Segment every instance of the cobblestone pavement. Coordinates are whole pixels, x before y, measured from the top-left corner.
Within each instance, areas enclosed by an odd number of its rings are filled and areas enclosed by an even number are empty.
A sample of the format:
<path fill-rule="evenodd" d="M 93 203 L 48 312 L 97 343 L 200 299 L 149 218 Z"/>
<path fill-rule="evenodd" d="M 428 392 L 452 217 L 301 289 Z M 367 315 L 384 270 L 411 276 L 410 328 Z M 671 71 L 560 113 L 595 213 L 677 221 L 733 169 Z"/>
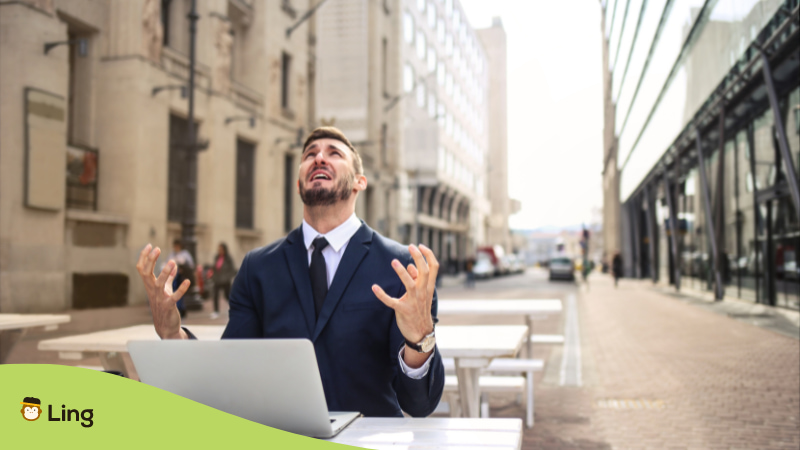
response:
<path fill-rule="evenodd" d="M 733 319 L 694 301 L 683 301 L 652 288 L 645 282 L 622 280 L 616 290 L 608 277 L 592 274 L 590 287 L 581 286 L 577 297 L 581 337 L 583 385 L 579 387 L 559 387 L 560 346 L 538 346 L 533 355 L 547 361 L 546 371 L 537 375 L 535 427 L 524 434 L 523 449 L 731 449 L 800 449 L 800 342 L 795 328 L 794 337 Z M 491 398 L 492 417 L 522 417 L 523 407 L 510 398 Z M 560 329 L 563 317 L 537 323 L 537 333 L 550 333 Z M 501 287 L 494 295 L 502 297 Z M 534 291 L 535 297 L 547 298 Z M 445 298 L 452 293 L 442 292 Z"/>

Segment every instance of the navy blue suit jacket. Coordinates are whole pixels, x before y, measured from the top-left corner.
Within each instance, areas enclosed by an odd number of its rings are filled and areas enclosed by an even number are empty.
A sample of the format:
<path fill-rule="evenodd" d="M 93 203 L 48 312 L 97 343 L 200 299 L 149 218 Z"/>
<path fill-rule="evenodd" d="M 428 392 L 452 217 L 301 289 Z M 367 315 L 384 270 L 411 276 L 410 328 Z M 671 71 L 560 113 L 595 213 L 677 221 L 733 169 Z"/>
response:
<path fill-rule="evenodd" d="M 318 319 L 316 319 L 309 274 L 308 256 L 300 226 L 284 238 L 247 254 L 234 281 L 230 297 L 230 319 L 222 338 L 308 338 L 314 346 L 328 407 L 332 411 L 358 411 L 366 416 L 401 417 L 401 410 L 418 417 L 430 415 L 438 404 L 444 388 L 444 368 L 437 348 L 434 352 L 427 375 L 419 380 L 408 378 L 399 366 L 398 353 L 404 344 L 404 339 L 398 328 L 393 310 L 382 303 L 371 290 L 372 284 L 379 284 L 391 297 L 400 298 L 406 289 L 391 266 L 392 259 L 397 259 L 406 266 L 414 262 L 406 247 L 379 234 L 363 223 L 349 242 L 334 277 Z M 436 321 L 437 298 L 434 292 L 432 314 Z"/>

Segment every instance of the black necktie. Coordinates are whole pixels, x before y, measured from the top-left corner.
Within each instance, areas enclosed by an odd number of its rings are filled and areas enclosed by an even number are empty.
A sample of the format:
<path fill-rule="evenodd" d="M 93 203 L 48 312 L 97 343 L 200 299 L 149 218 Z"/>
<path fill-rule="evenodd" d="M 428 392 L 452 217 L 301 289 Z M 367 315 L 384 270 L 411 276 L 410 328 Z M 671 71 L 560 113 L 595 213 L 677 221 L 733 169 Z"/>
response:
<path fill-rule="evenodd" d="M 314 249 L 312 254 L 311 263 L 309 269 L 311 284 L 315 305 L 315 309 L 316 317 L 318 318 L 328 291 L 326 261 L 321 251 L 328 245 L 328 241 L 323 237 L 319 237 L 313 240 Z"/>

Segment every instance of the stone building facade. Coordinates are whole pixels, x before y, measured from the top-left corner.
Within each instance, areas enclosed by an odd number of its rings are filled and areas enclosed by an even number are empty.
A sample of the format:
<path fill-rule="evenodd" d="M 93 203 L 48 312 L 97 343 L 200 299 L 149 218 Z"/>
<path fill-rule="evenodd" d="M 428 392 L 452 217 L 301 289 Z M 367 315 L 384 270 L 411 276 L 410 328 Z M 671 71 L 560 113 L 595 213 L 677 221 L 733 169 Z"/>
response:
<path fill-rule="evenodd" d="M 236 263 L 250 250 L 276 240 L 300 224 L 303 211 L 296 184 L 301 138 L 318 125 L 341 127 L 362 154 L 369 187 L 357 203 L 357 215 L 382 234 L 402 242 L 421 242 L 433 248 L 450 271 L 458 271 L 477 246 L 498 243 L 489 241 L 492 209 L 488 194 L 489 166 L 497 161 L 489 132 L 490 59 L 476 31 L 470 28 L 456 0 L 339 0 L 327 2 L 303 23 L 301 17 L 321 0 L 197 0 L 197 20 L 194 112 L 198 140 L 206 145 L 197 157 L 197 263 L 211 263 L 219 242 L 226 242 Z M 146 299 L 134 265 L 140 249 L 149 242 L 161 247 L 165 256 L 180 234 L 185 205 L 185 157 L 188 137 L 189 19 L 191 0 L 22 0 L 0 3 L 0 241 L 0 312 L 38 312 L 144 303 Z"/>
<path fill-rule="evenodd" d="M 146 300 L 134 266 L 139 250 L 149 241 L 168 253 L 172 240 L 180 236 L 182 173 L 188 114 L 185 92 L 189 71 L 189 0 L 25 0 L 0 3 L 0 127 L 0 312 L 33 312 L 142 303 Z M 198 2 L 195 115 L 200 140 L 209 143 L 198 159 L 197 221 L 198 263 L 210 263 L 219 242 L 226 242 L 238 262 L 247 251 L 283 236 L 288 226 L 298 226 L 302 211 L 295 184 L 298 161 L 297 138 L 312 126 L 309 57 L 312 49 L 308 23 L 301 25 L 287 38 L 287 31 L 311 5 L 306 1 L 207 0 Z"/>

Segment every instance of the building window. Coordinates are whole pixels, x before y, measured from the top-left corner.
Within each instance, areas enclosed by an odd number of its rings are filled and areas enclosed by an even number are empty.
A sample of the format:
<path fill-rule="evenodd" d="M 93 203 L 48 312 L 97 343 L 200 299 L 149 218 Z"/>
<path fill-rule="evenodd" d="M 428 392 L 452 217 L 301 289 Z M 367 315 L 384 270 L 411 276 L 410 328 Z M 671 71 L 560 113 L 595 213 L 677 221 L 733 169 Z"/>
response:
<path fill-rule="evenodd" d="M 429 46 L 427 54 L 427 62 L 428 70 L 429 72 L 433 72 L 436 70 L 437 66 L 437 57 L 435 52 L 433 48 Z"/>
<path fill-rule="evenodd" d="M 440 44 L 444 44 L 445 43 L 445 39 L 446 31 L 443 19 L 438 19 L 437 24 L 436 33 L 437 31 L 437 38 Z"/>
<path fill-rule="evenodd" d="M 98 151 L 93 149 L 71 147 L 67 147 L 67 172 L 66 195 L 66 207 L 69 209 L 76 209 L 97 210 L 97 183 Z"/>
<path fill-rule="evenodd" d="M 383 166 L 388 164 L 388 125 L 384 122 L 381 127 L 380 142 L 380 149 L 382 162 Z"/>
<path fill-rule="evenodd" d="M 409 64 L 405 64 L 404 69 L 403 76 L 403 80 L 404 92 L 408 93 L 412 91 L 414 87 L 415 83 L 414 76 L 415 78 L 414 70 Z"/>
<path fill-rule="evenodd" d="M 162 0 L 161 6 L 162 10 L 161 13 L 163 32 L 163 41 L 165 45 L 184 54 L 188 54 L 189 50 L 189 22 L 187 16 L 190 11 L 190 5 L 188 1 L 184 0 Z"/>
<path fill-rule="evenodd" d="M 418 9 L 420 12 L 424 12 L 426 7 L 426 0 L 417 0 L 417 5 Z"/>
<path fill-rule="evenodd" d="M 427 44 L 425 35 L 420 29 L 417 33 L 416 47 L 417 55 L 420 60 L 425 61 L 426 59 L 426 52 Z"/>
<path fill-rule="evenodd" d="M 294 227 L 293 218 L 293 210 L 292 206 L 294 197 L 294 179 L 295 175 L 294 156 L 291 154 L 286 154 L 284 164 L 284 231 L 287 232 L 291 231 Z"/>
<path fill-rule="evenodd" d="M 172 0 L 161 0 L 161 21 L 163 34 L 162 35 L 162 42 L 163 46 L 170 46 L 170 39 L 169 39 L 171 27 L 170 19 L 171 5 Z"/>
<path fill-rule="evenodd" d="M 453 10 L 453 0 L 445 0 L 445 10 L 447 15 L 449 16 L 452 14 Z"/>
<path fill-rule="evenodd" d="M 427 96 L 426 87 L 424 83 L 418 83 L 416 95 L 417 93 L 417 103 L 420 108 L 424 108 L 425 106 L 426 96 Z"/>
<path fill-rule="evenodd" d="M 437 112 L 436 103 L 436 99 L 435 95 L 432 91 L 429 95 L 428 102 L 428 109 L 429 117 L 433 119 L 436 117 L 436 110 Z"/>
<path fill-rule="evenodd" d="M 405 12 L 403 16 L 403 30 L 404 38 L 407 43 L 413 43 L 414 39 L 414 21 L 413 17 L 409 12 Z"/>
<path fill-rule="evenodd" d="M 427 12 L 428 26 L 432 29 L 436 29 L 437 13 L 436 8 L 434 4 L 431 2 L 429 2 Z"/>
<path fill-rule="evenodd" d="M 290 93 L 289 95 L 290 82 L 291 56 L 285 52 L 282 53 L 281 74 L 281 105 L 283 109 L 289 109 L 289 101 Z"/>
<path fill-rule="evenodd" d="M 236 227 L 244 229 L 254 229 L 254 171 L 255 145 L 241 140 L 237 140 L 236 181 Z"/>

